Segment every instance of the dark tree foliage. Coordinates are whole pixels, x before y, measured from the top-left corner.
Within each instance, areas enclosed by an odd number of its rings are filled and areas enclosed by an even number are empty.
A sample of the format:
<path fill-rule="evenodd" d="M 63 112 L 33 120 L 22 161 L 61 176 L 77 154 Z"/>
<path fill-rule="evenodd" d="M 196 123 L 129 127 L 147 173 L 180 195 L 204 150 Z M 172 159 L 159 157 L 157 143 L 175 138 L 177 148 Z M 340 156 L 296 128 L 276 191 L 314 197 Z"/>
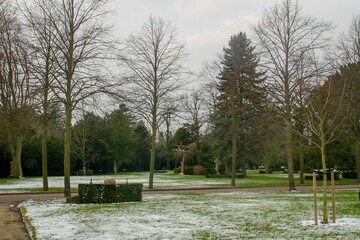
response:
<path fill-rule="evenodd" d="M 258 58 L 254 52 L 254 47 L 251 42 L 247 37 L 245 33 L 241 32 L 231 37 L 227 47 L 223 49 L 223 58 L 221 62 L 222 69 L 219 75 L 218 89 L 220 93 L 217 103 L 215 107 L 215 112 L 212 118 L 214 128 L 213 131 L 217 139 L 216 143 L 217 155 L 228 164 L 231 158 L 234 162 L 234 155 L 238 157 L 235 157 L 236 165 L 240 162 L 240 158 L 244 160 L 250 157 L 255 150 L 252 146 L 259 141 L 257 132 L 258 118 L 261 112 L 264 100 L 264 91 L 261 85 L 264 82 L 263 73 L 258 71 Z M 236 169 L 232 165 L 233 171 Z"/>

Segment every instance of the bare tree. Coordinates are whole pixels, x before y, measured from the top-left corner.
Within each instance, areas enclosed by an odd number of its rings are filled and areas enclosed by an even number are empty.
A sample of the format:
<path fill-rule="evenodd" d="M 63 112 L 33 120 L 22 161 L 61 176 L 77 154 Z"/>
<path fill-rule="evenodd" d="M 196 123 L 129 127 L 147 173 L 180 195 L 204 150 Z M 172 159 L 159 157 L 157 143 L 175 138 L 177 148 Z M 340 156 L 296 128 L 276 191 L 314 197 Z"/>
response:
<path fill-rule="evenodd" d="M 289 175 L 289 190 L 295 190 L 293 151 L 293 135 L 292 130 L 294 93 L 299 83 L 299 79 L 297 79 L 297 74 L 302 66 L 302 60 L 307 53 L 320 50 L 325 47 L 327 41 L 326 34 L 331 28 L 331 24 L 327 22 L 318 21 L 312 17 L 304 16 L 301 11 L 301 7 L 298 0 L 283 0 L 280 4 L 276 4 L 271 8 L 264 11 L 263 16 L 257 25 L 253 27 L 261 53 L 261 64 L 267 72 L 268 80 L 267 84 L 268 90 L 274 100 L 281 111 L 287 126 L 286 137 L 286 142 L 287 156 Z M 308 80 L 314 75 L 310 70 L 302 80 Z"/>
<path fill-rule="evenodd" d="M 47 153 L 47 146 L 49 131 L 49 123 L 51 119 L 51 112 L 56 104 L 54 96 L 51 89 L 54 84 L 55 78 L 59 76 L 59 70 L 56 64 L 55 57 L 60 53 L 55 44 L 55 29 L 49 16 L 51 15 L 45 11 L 48 1 L 37 0 L 35 6 L 30 7 L 24 2 L 18 4 L 27 22 L 28 31 L 31 52 L 34 60 L 31 66 L 31 76 L 36 80 L 35 89 L 37 109 L 41 117 L 42 156 L 42 166 L 43 188 L 44 191 L 48 191 L 48 175 L 47 164 L 48 160 Z"/>
<path fill-rule="evenodd" d="M 191 125 L 192 125 L 194 133 L 195 133 L 196 144 L 198 145 L 199 144 L 200 136 L 200 130 L 205 122 L 204 117 L 204 107 L 205 103 L 204 94 L 203 90 L 195 89 L 192 91 L 182 96 L 182 106 L 185 112 L 184 119 Z"/>
<path fill-rule="evenodd" d="M 185 45 L 178 42 L 176 30 L 171 24 L 158 17 L 150 16 L 148 22 L 143 25 L 141 30 L 138 34 L 130 36 L 126 42 L 124 51 L 120 55 L 120 57 L 131 71 L 130 79 L 132 83 L 130 93 L 131 102 L 136 110 L 147 122 L 151 127 L 152 135 L 151 144 L 150 174 L 149 179 L 149 188 L 153 189 L 153 179 L 155 160 L 156 138 L 157 132 L 167 108 L 172 100 L 172 94 L 181 87 L 185 83 L 181 80 L 183 69 L 183 61 L 186 56 L 185 49 Z"/>
<path fill-rule="evenodd" d="M 103 93 L 109 93 L 116 90 L 116 84 L 109 76 L 109 70 L 106 60 L 110 60 L 113 45 L 113 41 L 110 36 L 111 28 L 105 25 L 103 20 L 108 14 L 106 7 L 108 0 L 60 0 L 50 1 L 38 0 L 36 3 L 41 11 L 49 21 L 54 31 L 54 42 L 55 46 L 52 51 L 60 51 L 54 60 L 58 70 L 58 74 L 55 78 L 54 84 L 51 87 L 56 99 L 62 103 L 64 107 L 66 118 L 65 126 L 64 161 L 64 193 L 66 197 L 71 196 L 70 187 L 70 158 L 72 118 L 73 112 L 77 107 L 80 102 L 92 101 L 92 97 L 97 96 Z"/>
<path fill-rule="evenodd" d="M 81 118 L 73 128 L 73 139 L 74 149 L 75 151 L 78 155 L 82 163 L 82 169 L 85 176 L 87 173 L 87 168 L 89 161 L 87 160 L 87 156 L 86 152 L 87 150 L 86 146 L 86 142 L 89 136 L 91 130 L 90 127 L 90 121 L 91 113 L 87 112 L 83 109 L 81 109 Z"/>
<path fill-rule="evenodd" d="M 327 177 L 328 167 L 326 163 L 326 146 L 337 139 L 341 133 L 340 129 L 345 120 L 343 112 L 343 106 L 342 102 L 344 95 L 346 83 L 345 82 L 337 81 L 333 75 L 325 81 L 318 80 L 318 84 L 314 86 L 310 94 L 305 101 L 305 131 L 300 131 L 294 129 L 299 135 L 314 145 L 320 150 L 321 156 L 321 161 L 323 173 L 323 221 L 326 225 L 328 223 L 327 202 Z"/>
<path fill-rule="evenodd" d="M 32 107 L 32 92 L 30 79 L 29 77 L 30 57 L 28 49 L 28 45 L 25 39 L 21 24 L 17 16 L 17 9 L 8 1 L 1 0 L 0 3 L 0 120 L 3 132 L 8 148 L 12 158 L 10 176 L 17 177 L 23 177 L 21 162 L 21 154 L 23 141 L 29 132 L 33 121 L 35 121 L 35 114 Z"/>
<path fill-rule="evenodd" d="M 339 56 L 337 56 L 340 60 L 342 65 L 348 64 L 357 63 L 360 61 L 360 13 L 352 18 L 352 22 L 351 22 L 349 30 L 347 34 L 342 34 L 340 37 L 340 42 L 338 46 L 338 52 L 341 55 L 337 54 L 335 54 Z"/>
<path fill-rule="evenodd" d="M 360 14 L 353 17 L 349 30 L 347 34 L 342 34 L 340 38 L 340 42 L 337 49 L 339 54 L 335 54 L 336 57 L 340 59 L 340 63 L 339 72 L 344 75 L 347 80 L 347 84 L 345 94 L 346 101 L 349 105 L 348 123 L 351 130 L 355 139 L 355 150 L 358 181 L 360 182 L 360 114 L 360 110 L 359 106 L 360 100 L 358 94 L 360 85 L 358 79 L 359 71 L 358 71 L 360 60 Z"/>

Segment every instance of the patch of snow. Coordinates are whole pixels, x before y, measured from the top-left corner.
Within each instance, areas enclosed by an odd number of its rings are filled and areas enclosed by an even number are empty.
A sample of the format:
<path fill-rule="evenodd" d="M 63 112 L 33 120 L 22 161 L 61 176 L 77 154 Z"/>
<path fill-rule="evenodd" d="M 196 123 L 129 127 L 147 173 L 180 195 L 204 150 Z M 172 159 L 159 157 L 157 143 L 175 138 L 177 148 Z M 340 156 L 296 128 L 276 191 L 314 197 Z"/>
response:
<path fill-rule="evenodd" d="M 324 238 L 328 237 L 337 238 L 359 238 L 360 226 L 360 217 L 338 218 L 336 224 L 314 226 L 312 221 L 307 220 L 312 216 L 312 201 L 311 194 L 280 192 L 237 192 L 235 193 L 217 193 L 173 195 L 169 194 L 159 195 L 143 195 L 143 202 L 98 205 L 94 204 L 66 204 L 64 199 L 36 200 L 25 201 L 21 206 L 26 208 L 26 214 L 35 228 L 38 239 L 72 239 L 81 240 L 104 239 L 219 239 L 274 238 Z"/>

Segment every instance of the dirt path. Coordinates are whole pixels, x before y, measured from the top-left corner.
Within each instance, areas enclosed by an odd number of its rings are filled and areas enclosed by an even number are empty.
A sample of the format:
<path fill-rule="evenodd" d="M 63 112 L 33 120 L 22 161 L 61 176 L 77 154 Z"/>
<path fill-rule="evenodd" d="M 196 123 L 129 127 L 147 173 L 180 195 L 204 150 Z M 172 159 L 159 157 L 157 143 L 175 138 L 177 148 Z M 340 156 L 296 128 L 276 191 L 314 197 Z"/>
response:
<path fill-rule="evenodd" d="M 0 194 L 0 240 L 27 240 L 31 239 L 28 233 L 24 223 L 22 220 L 21 215 L 17 208 L 18 204 L 26 200 L 33 199 L 58 198 L 62 198 L 65 196 L 61 193 L 57 193 L 37 194 L 32 193 L 30 194 Z M 210 189 L 179 189 L 157 190 L 144 190 L 142 195 L 160 194 L 164 194 L 209 193 L 215 193 L 238 192 L 245 191 L 249 192 L 268 191 L 286 191 L 289 189 L 286 187 L 274 187 L 270 188 L 232 188 Z M 336 185 L 336 189 L 360 189 L 360 185 Z M 297 191 L 311 190 L 313 186 L 297 186 Z M 76 196 L 76 193 L 72 194 Z M 11 205 L 14 207 L 9 207 Z"/>

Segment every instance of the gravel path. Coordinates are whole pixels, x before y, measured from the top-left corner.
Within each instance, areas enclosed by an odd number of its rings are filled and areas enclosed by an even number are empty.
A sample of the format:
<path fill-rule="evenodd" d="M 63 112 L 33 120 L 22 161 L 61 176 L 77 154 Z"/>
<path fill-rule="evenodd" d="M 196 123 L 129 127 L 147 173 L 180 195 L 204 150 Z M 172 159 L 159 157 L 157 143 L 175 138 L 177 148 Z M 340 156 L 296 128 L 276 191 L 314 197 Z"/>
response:
<path fill-rule="evenodd" d="M 26 240 L 31 239 L 26 229 L 25 225 L 23 221 L 20 213 L 17 208 L 17 205 L 23 201 L 30 199 L 58 198 L 62 198 L 64 197 L 63 193 L 33 193 L 27 194 L 0 194 L 0 240 Z M 248 192 L 261 191 L 287 191 L 289 187 L 272 187 L 270 188 L 236 188 L 202 189 L 180 189 L 158 190 L 144 190 L 142 194 L 175 194 L 198 193 L 212 193 L 248 191 Z M 336 185 L 336 189 L 360 189 L 360 185 L 358 184 L 356 185 Z M 297 186 L 297 191 L 311 190 L 313 186 Z M 320 189 L 321 185 L 317 188 Z M 76 193 L 72 194 L 76 196 Z"/>

